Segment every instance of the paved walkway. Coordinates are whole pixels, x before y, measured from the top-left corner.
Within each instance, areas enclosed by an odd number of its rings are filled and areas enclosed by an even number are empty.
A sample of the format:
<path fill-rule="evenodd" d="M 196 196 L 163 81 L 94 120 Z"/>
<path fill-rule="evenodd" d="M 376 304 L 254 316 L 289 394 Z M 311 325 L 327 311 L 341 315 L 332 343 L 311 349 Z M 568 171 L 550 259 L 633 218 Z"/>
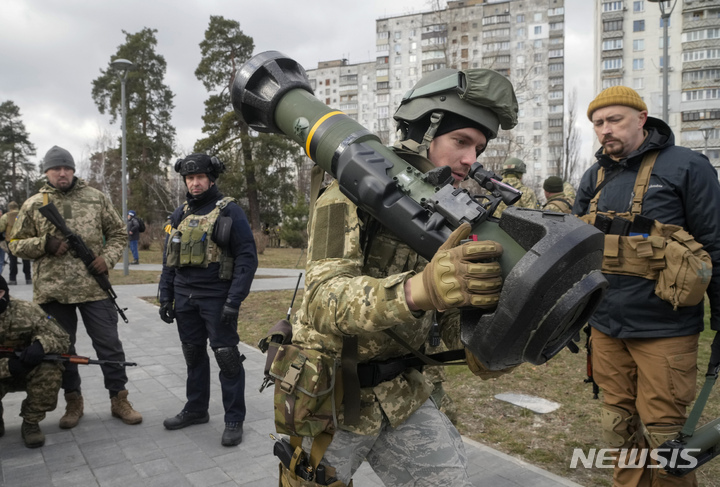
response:
<path fill-rule="evenodd" d="M 277 486 L 277 458 L 272 455 L 272 442 L 268 433 L 274 433 L 271 389 L 259 394 L 265 356 L 251 346 L 240 344 L 241 352 L 245 354 L 247 415 L 242 445 L 229 448 L 220 446 L 220 437 L 224 427 L 216 365 L 212 359 L 214 369 L 209 423 L 174 431 L 165 430 L 161 421 L 180 412 L 185 400 L 185 366 L 175 327 L 160 321 L 156 307 L 137 297 L 156 295 L 157 285 L 115 286 L 120 306 L 128 308 L 129 324 L 119 323 L 127 360 L 139 363 L 138 367 L 128 367 L 130 400 L 145 419 L 140 425 L 129 426 L 111 417 L 109 401 L 98 366 L 80 366 L 85 400 L 85 415 L 78 426 L 71 430 L 61 430 L 57 425 L 64 409 L 64 400 L 60 398 L 58 408 L 40 424 L 47 438 L 45 447 L 31 450 L 24 447 L 20 434 L 21 419 L 18 415 L 23 394 L 9 394 L 4 398 L 6 433 L 0 440 L 0 487 L 171 486 Z M 530 486 L 534 487 L 579 486 L 574 483 L 466 438 L 470 477 L 475 486 L 509 487 Z M 299 270 L 258 269 L 257 275 L 275 277 L 254 280 L 252 290 L 294 289 Z M 374 487 L 384 485 L 365 463 L 354 477 L 355 487 Z M 77 353 L 95 357 L 86 334 L 79 331 Z M 11 287 L 11 295 L 29 301 L 32 297 L 32 287 L 25 284 Z M 158 270 L 159 266 L 141 264 L 130 269 Z"/>

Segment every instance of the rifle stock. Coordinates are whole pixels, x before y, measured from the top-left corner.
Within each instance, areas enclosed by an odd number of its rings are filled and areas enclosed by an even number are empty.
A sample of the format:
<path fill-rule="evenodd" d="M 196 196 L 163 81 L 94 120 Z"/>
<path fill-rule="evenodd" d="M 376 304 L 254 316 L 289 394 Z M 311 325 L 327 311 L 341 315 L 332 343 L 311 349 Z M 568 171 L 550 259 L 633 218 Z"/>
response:
<path fill-rule="evenodd" d="M 106 274 L 97 274 L 90 271 L 90 267 L 96 256 L 92 251 L 85 243 L 80 236 L 72 232 L 68 227 L 65 221 L 53 203 L 49 203 L 39 208 L 38 211 L 63 234 L 74 256 L 80 259 L 101 288 L 108 296 L 125 323 L 128 323 L 128 319 L 124 313 L 124 309 L 119 307 L 116 301 L 117 297 Z"/>

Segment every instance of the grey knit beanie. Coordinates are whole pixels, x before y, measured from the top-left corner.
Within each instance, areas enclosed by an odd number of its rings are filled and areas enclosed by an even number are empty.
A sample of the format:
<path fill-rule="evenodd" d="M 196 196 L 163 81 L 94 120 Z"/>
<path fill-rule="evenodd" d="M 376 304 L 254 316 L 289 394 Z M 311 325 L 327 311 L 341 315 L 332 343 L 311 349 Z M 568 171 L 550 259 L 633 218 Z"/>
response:
<path fill-rule="evenodd" d="M 54 146 L 45 154 L 43 165 L 43 172 L 47 172 L 48 169 L 61 166 L 68 167 L 75 170 L 75 165 L 73 157 L 67 150 L 58 146 Z"/>

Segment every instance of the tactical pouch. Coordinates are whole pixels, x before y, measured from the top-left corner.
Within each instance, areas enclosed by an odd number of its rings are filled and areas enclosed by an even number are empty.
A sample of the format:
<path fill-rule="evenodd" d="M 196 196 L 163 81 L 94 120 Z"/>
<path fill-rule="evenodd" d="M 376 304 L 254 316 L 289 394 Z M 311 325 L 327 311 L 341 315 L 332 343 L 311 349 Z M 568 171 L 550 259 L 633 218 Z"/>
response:
<path fill-rule="evenodd" d="M 193 228 L 190 233 L 191 237 L 190 258 L 190 264 L 193 266 L 201 266 L 204 262 L 206 254 L 207 238 L 207 233 L 198 227 L 199 228 Z"/>
<path fill-rule="evenodd" d="M 337 425 L 335 390 L 338 360 L 319 351 L 302 349 L 292 344 L 280 346 L 270 369 L 270 375 L 275 381 L 274 408 L 276 429 L 278 433 L 304 437 L 315 437 L 324 432 L 333 434 Z"/>
<path fill-rule="evenodd" d="M 270 370 L 281 345 L 287 345 L 291 343 L 292 339 L 292 327 L 288 320 L 284 319 L 278 322 L 271 328 L 266 336 L 259 341 L 258 348 L 264 353 L 266 353 L 266 361 L 264 371 L 264 381 L 262 386 L 260 392 L 271 382 L 275 382 L 273 378 L 270 374 Z"/>
<path fill-rule="evenodd" d="M 173 229 L 169 235 L 166 248 L 166 267 L 177 267 L 180 265 L 181 243 L 182 233 L 177 229 Z"/>
<path fill-rule="evenodd" d="M 665 250 L 665 267 L 660 271 L 655 289 L 655 294 L 662 299 L 672 304 L 674 309 L 678 307 L 697 305 L 702 301 L 712 276 L 712 263 L 709 255 L 695 239 L 687 232 L 683 230 L 677 230 L 668 240 Z"/>
<path fill-rule="evenodd" d="M 191 261 L 191 256 L 192 242 L 191 235 L 192 231 L 188 231 L 181 234 L 181 238 L 179 260 L 179 265 L 184 266 L 189 265 Z"/>
<path fill-rule="evenodd" d="M 234 265 L 234 258 L 228 254 L 227 250 L 223 250 L 220 256 L 219 261 L 219 280 L 231 280 L 233 275 Z"/>

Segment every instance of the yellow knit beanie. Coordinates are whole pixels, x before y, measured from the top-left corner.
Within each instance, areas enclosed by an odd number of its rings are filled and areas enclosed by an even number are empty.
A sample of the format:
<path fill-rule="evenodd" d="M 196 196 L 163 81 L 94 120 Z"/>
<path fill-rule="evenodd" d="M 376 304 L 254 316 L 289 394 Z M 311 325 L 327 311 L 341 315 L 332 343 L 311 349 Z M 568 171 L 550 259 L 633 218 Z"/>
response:
<path fill-rule="evenodd" d="M 588 118 L 592 121 L 592 113 L 598 109 L 614 105 L 621 105 L 630 107 L 642 111 L 647 111 L 647 107 L 645 103 L 634 89 L 624 86 L 613 86 L 602 91 L 589 105 L 587 113 Z"/>

